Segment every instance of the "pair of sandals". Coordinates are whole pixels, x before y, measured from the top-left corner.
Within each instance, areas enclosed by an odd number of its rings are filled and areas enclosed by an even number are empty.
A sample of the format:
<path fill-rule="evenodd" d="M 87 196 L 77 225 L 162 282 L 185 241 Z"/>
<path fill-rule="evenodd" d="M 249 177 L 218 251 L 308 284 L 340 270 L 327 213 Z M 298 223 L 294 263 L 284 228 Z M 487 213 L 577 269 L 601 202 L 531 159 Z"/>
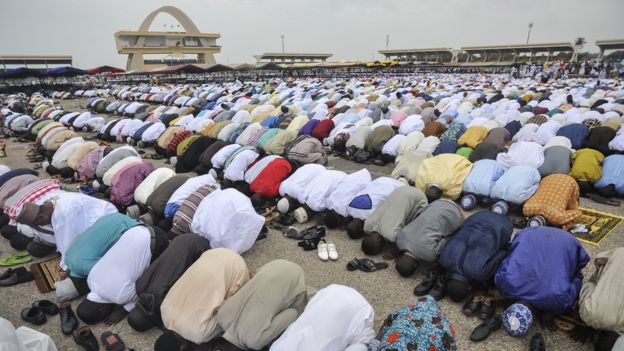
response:
<path fill-rule="evenodd" d="M 0 266 L 3 266 L 8 267 L 17 265 L 25 263 L 32 261 L 32 256 L 25 250 L 21 251 L 19 251 L 15 252 L 4 258 L 0 260 Z"/>
<path fill-rule="evenodd" d="M 374 262 L 373 260 L 366 258 L 355 258 L 348 263 L 346 267 L 348 271 L 353 271 L 360 270 L 366 272 L 373 272 L 384 269 L 388 268 L 388 264 L 385 262 Z"/>
<path fill-rule="evenodd" d="M 311 240 L 318 239 L 317 241 L 326 236 L 326 228 L 323 226 L 312 226 L 300 231 L 296 228 L 291 226 L 282 230 L 285 237 L 290 239 L 301 240 L 305 241 L 306 240 Z"/>

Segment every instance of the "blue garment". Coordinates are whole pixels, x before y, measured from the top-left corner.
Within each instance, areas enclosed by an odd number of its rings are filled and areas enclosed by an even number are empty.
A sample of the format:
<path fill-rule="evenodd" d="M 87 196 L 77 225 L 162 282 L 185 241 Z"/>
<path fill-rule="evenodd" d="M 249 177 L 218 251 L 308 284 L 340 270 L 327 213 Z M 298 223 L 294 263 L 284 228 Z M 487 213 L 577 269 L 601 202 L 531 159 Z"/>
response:
<path fill-rule="evenodd" d="M 463 183 L 463 192 L 466 193 L 489 197 L 492 189 L 494 185 L 505 172 L 505 168 L 496 160 L 484 159 L 475 162 L 468 176 Z"/>
<path fill-rule="evenodd" d="M 468 217 L 459 230 L 445 246 L 439 258 L 440 265 L 450 272 L 450 279 L 462 281 L 477 282 L 486 282 L 493 277 L 500 264 L 507 255 L 505 248 L 511 239 L 513 231 L 513 225 L 507 217 L 490 211 L 480 211 Z"/>
<path fill-rule="evenodd" d="M 265 119 L 261 124 L 262 126 L 270 129 L 271 128 L 278 128 L 279 126 L 279 122 L 280 118 L 277 116 L 273 116 Z"/>
<path fill-rule="evenodd" d="M 578 123 L 562 126 L 557 132 L 557 136 L 562 136 L 566 137 L 570 140 L 572 145 L 572 149 L 581 149 L 585 141 L 589 134 L 589 128 L 585 125 Z"/>
<path fill-rule="evenodd" d="M 132 139 L 138 141 L 142 140 L 142 134 L 150 127 L 155 123 L 151 122 L 150 122 L 141 127 L 133 134 Z"/>
<path fill-rule="evenodd" d="M 495 275 L 496 288 L 507 298 L 524 301 L 543 311 L 555 313 L 565 313 L 569 311 L 578 298 L 583 279 L 582 270 L 590 260 L 589 256 L 578 240 L 569 233 L 557 228 L 543 226 L 523 229 L 517 233 L 512 242 L 509 255 L 501 264 Z"/>
<path fill-rule="evenodd" d="M 90 227 L 73 241 L 65 253 L 64 261 L 70 272 L 70 276 L 78 278 L 86 278 L 93 267 L 118 240 L 124 232 L 133 227 L 141 224 L 137 221 L 120 213 L 111 213 L 100 218 Z"/>
<path fill-rule="evenodd" d="M 440 137 L 440 139 L 443 143 L 446 140 L 453 141 L 457 142 L 456 141 L 460 138 L 462 134 L 464 134 L 467 128 L 464 124 L 457 122 L 452 122 L 445 131 Z"/>
<path fill-rule="evenodd" d="M 38 176 L 38 172 L 34 170 L 27 168 L 19 168 L 7 172 L 1 175 L 0 176 L 0 187 L 1 187 L 9 180 L 14 177 L 24 175 L 33 175 Z"/>
<path fill-rule="evenodd" d="M 521 123 L 519 121 L 515 120 L 506 124 L 504 128 L 508 130 L 510 134 L 510 138 L 514 138 L 513 137 L 522 127 Z"/>
<path fill-rule="evenodd" d="M 306 124 L 305 123 L 299 131 L 299 136 L 302 135 L 306 135 L 311 136 L 312 134 L 313 129 L 320 123 L 320 120 L 315 119 L 310 119 Z"/>
<path fill-rule="evenodd" d="M 492 188 L 490 195 L 491 199 L 501 200 L 518 205 L 522 204 L 535 193 L 539 185 L 541 178 L 538 170 L 529 166 L 520 165 L 509 168 L 496 182 Z"/>
<path fill-rule="evenodd" d="M 435 156 L 440 155 L 438 154 L 450 153 L 454 154 L 457 150 L 458 149 L 458 145 L 456 141 L 447 139 L 441 141 L 432 154 Z"/>
<path fill-rule="evenodd" d="M 433 297 L 428 295 L 419 298 L 411 304 L 394 312 L 387 316 L 379 332 L 380 344 L 376 351 L 412 350 L 415 351 L 449 351 L 457 349 L 456 339 L 451 325 L 444 315 L 438 304 Z"/>
<path fill-rule="evenodd" d="M 593 185 L 597 188 L 601 188 L 613 184 L 617 193 L 622 196 L 624 195 L 624 155 L 611 155 L 602 160 L 602 173 L 601 178 Z"/>
<path fill-rule="evenodd" d="M 164 214 L 165 218 L 172 218 L 175 214 L 181 205 L 182 204 L 177 203 L 169 202 L 171 203 L 167 203 L 165 207 Z"/>

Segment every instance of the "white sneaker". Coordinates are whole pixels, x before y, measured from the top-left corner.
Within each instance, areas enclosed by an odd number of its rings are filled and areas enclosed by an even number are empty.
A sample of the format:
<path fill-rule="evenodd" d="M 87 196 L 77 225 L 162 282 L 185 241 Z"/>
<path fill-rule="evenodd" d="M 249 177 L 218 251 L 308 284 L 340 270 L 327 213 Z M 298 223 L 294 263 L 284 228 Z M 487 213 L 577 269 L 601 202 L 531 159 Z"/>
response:
<path fill-rule="evenodd" d="M 329 257 L 328 245 L 326 244 L 325 240 L 321 240 L 318 244 L 317 248 L 318 252 L 318 257 L 323 261 L 328 261 Z"/>
<path fill-rule="evenodd" d="M 331 260 L 336 261 L 338 258 L 338 253 L 335 244 L 332 242 L 328 242 L 326 245 L 327 250 L 328 252 L 328 256 Z"/>

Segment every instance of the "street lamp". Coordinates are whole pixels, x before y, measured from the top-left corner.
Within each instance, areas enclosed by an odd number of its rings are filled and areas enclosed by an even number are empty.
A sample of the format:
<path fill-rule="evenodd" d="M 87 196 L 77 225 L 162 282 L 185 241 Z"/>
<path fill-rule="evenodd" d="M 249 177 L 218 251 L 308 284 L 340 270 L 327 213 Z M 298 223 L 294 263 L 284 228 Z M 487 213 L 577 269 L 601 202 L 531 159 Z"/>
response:
<path fill-rule="evenodd" d="M 528 25 L 528 33 L 526 43 L 528 46 L 529 42 L 530 36 L 532 28 L 534 24 L 535 23 L 531 22 Z"/>

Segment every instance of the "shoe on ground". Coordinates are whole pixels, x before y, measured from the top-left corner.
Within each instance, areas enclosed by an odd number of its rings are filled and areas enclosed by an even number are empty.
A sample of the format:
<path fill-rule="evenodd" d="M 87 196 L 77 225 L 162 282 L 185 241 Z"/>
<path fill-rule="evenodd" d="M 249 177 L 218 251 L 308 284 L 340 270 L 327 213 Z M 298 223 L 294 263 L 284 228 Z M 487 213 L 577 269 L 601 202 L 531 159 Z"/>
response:
<path fill-rule="evenodd" d="M 462 308 L 462 311 L 466 316 L 471 317 L 476 315 L 480 311 L 483 301 L 483 296 L 478 294 L 474 294 L 470 299 L 465 302 Z"/>
<path fill-rule="evenodd" d="M 330 259 L 334 261 L 338 260 L 339 256 L 337 251 L 336 246 L 333 242 L 327 242 L 327 248 L 329 256 Z"/>
<path fill-rule="evenodd" d="M 321 261 L 328 261 L 329 259 L 329 254 L 326 242 L 324 241 L 326 240 L 321 240 L 317 246 L 318 256 L 319 257 Z"/>
<path fill-rule="evenodd" d="M 6 278 L 0 280 L 0 286 L 7 287 L 34 280 L 33 274 L 29 271 L 22 267 L 13 270 Z"/>
<path fill-rule="evenodd" d="M 429 296 L 430 295 L 437 301 L 441 300 L 442 299 L 446 296 L 446 278 L 444 274 L 439 274 L 437 279 L 435 283 L 429 292 Z"/>
<path fill-rule="evenodd" d="M 79 329 L 73 333 L 73 337 L 74 341 L 77 345 L 82 346 L 83 349 L 87 351 L 99 351 L 99 344 L 95 336 L 92 332 L 90 328 L 84 326 Z"/>
<path fill-rule="evenodd" d="M 55 315 L 59 313 L 59 309 L 57 305 L 51 301 L 47 300 L 38 300 L 33 303 L 32 306 L 38 308 L 46 314 L 51 316 Z"/>
<path fill-rule="evenodd" d="M 417 296 L 423 296 L 428 294 L 435 284 L 438 279 L 439 274 L 438 270 L 434 269 L 429 272 L 425 277 L 414 289 L 414 294 Z"/>
<path fill-rule="evenodd" d="M 78 321 L 71 307 L 71 302 L 64 302 L 61 306 L 59 311 L 61 324 L 61 329 L 64 335 L 71 335 L 74 330 L 78 327 Z"/>
<path fill-rule="evenodd" d="M 482 341 L 488 338 L 490 334 L 500 329 L 502 323 L 502 319 L 500 315 L 496 315 L 491 318 L 485 321 L 478 326 L 474 329 L 470 336 L 470 340 L 477 342 Z"/>
<path fill-rule="evenodd" d="M 531 338 L 530 343 L 530 351 L 545 351 L 546 347 L 544 338 L 542 334 L 538 332 L 534 334 Z"/>
<path fill-rule="evenodd" d="M 496 309 L 496 305 L 493 296 L 485 296 L 482 298 L 482 302 L 480 308 L 478 312 L 477 317 L 483 320 L 487 320 L 491 318 L 495 313 Z"/>
<path fill-rule="evenodd" d="M 47 320 L 47 319 L 44 313 L 39 308 L 35 307 L 30 307 L 23 310 L 22 310 L 21 314 L 21 318 L 25 321 L 29 323 L 31 323 L 35 325 L 40 325 L 44 324 Z"/>

